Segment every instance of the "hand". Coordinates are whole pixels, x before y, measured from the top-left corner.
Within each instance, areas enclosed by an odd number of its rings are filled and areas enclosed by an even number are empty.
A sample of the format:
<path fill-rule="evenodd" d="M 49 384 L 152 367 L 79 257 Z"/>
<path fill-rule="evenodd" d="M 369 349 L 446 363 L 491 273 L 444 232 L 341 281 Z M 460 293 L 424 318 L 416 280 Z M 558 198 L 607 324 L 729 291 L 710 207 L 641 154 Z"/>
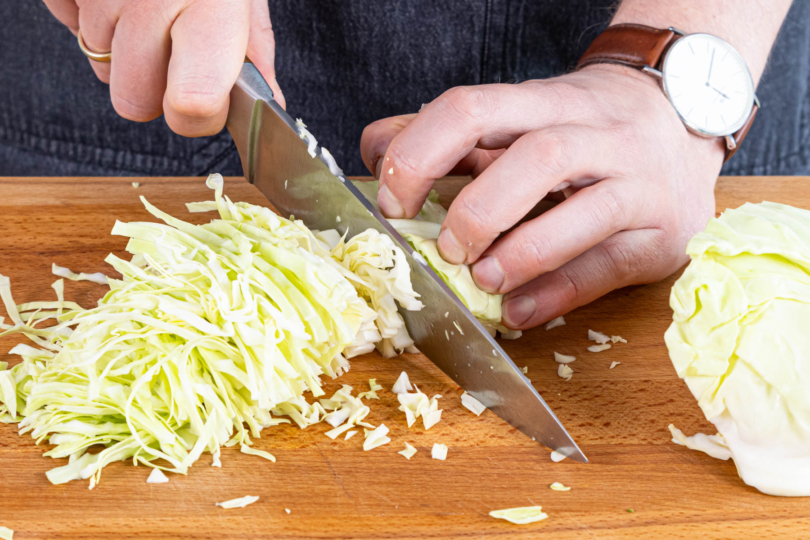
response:
<path fill-rule="evenodd" d="M 365 164 L 380 179 L 379 204 L 388 217 L 411 217 L 417 214 L 435 179 L 450 174 L 470 174 L 476 179 L 464 188 L 451 205 L 438 242 L 441 255 L 451 263 L 474 263 L 473 275 L 480 288 L 504 294 L 503 323 L 516 330 L 535 326 L 591 301 L 616 288 L 661 280 L 685 263 L 685 244 L 714 214 L 714 184 L 724 159 L 722 140 L 698 138 L 687 131 L 654 79 L 636 70 L 614 65 L 595 65 L 565 76 L 515 85 L 503 84 L 453 88 L 425 107 L 420 113 L 381 120 L 366 127 L 360 144 Z M 568 196 L 565 201 L 540 216 L 511 230 L 548 192 L 562 189 Z"/>
<path fill-rule="evenodd" d="M 112 63 L 90 62 L 99 79 L 109 84 L 112 104 L 121 117 L 140 122 L 149 121 L 163 114 L 170 128 L 179 134 L 192 137 L 215 134 L 223 128 L 227 115 L 230 91 L 242 67 L 246 53 L 271 86 L 279 102 L 284 106 L 284 99 L 276 80 L 274 66 L 274 39 L 266 0 L 44 0 L 51 12 L 75 34 L 80 29 L 86 46 L 96 52 L 112 52 Z"/>

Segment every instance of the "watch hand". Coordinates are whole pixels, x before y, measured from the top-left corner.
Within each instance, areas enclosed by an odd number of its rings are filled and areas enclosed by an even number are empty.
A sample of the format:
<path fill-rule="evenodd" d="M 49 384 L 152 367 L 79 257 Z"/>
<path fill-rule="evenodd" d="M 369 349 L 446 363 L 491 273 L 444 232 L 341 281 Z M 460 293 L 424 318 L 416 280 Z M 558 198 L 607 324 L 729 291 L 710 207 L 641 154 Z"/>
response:
<path fill-rule="evenodd" d="M 712 52 L 708 75 L 707 74 L 706 86 L 710 86 L 710 81 L 713 65 L 713 61 L 716 49 L 716 48 L 712 50 Z"/>
<path fill-rule="evenodd" d="M 726 94 L 719 90 L 711 86 L 711 89 L 718 93 L 721 96 L 726 99 L 730 99 L 729 98 Z"/>

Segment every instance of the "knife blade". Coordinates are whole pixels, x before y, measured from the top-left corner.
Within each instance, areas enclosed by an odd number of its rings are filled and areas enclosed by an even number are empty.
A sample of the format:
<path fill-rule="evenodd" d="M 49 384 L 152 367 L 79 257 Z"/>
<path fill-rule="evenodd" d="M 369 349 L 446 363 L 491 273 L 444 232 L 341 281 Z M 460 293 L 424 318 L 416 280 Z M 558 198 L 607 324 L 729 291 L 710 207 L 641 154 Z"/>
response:
<path fill-rule="evenodd" d="M 336 229 L 340 232 L 358 233 L 370 228 L 389 235 L 404 251 L 410 267 L 413 286 L 425 307 L 419 311 L 400 310 L 410 334 L 419 350 L 466 391 L 509 424 L 561 454 L 587 464 L 587 459 L 529 380 L 460 300 L 411 247 L 379 212 L 340 171 L 327 151 L 314 143 L 310 134 L 308 144 L 302 140 L 300 127 L 273 98 L 272 91 L 254 66 L 246 62 L 230 95 L 230 108 L 226 124 L 236 144 L 247 180 L 256 186 L 282 215 L 300 219 L 311 229 Z"/>

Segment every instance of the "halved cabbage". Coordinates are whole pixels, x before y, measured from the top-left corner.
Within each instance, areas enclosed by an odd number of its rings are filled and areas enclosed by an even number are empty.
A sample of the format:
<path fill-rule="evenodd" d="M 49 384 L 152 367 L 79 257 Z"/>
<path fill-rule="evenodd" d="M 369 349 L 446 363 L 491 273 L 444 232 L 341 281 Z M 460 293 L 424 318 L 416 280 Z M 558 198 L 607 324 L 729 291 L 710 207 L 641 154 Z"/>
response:
<path fill-rule="evenodd" d="M 710 451 L 716 458 L 732 458 L 743 481 L 768 495 L 810 496 L 810 322 L 810 211 L 767 202 L 728 210 L 708 223 L 705 231 L 696 235 L 686 247 L 692 261 L 671 291 L 670 304 L 674 312 L 673 321 L 665 336 L 673 366 L 697 400 L 707 419 L 715 425 L 721 436 L 686 437 L 673 431 L 678 443 Z"/>

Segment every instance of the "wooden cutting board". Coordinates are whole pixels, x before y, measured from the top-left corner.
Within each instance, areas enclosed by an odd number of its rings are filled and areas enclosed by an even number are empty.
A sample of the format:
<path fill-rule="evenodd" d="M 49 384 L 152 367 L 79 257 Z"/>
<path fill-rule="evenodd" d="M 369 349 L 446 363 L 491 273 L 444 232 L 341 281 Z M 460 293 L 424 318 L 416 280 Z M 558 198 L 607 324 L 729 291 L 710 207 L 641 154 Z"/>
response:
<path fill-rule="evenodd" d="M 385 360 L 375 354 L 352 360 L 351 372 L 328 385 L 327 392 L 347 383 L 362 391 L 373 377 L 386 388 L 372 404 L 371 423 L 383 422 L 391 428 L 392 444 L 364 453 L 361 434 L 348 441 L 327 439 L 324 425 L 303 430 L 287 426 L 268 429 L 255 446 L 273 452 L 277 464 L 225 449 L 221 469 L 210 467 L 211 457 L 206 453 L 187 476 L 172 475 L 169 484 L 146 485 L 148 469 L 118 462 L 105 468 L 100 485 L 90 492 L 85 481 L 51 486 L 43 473 L 62 462 L 40 457 L 47 445 L 36 446 L 30 436 L 18 436 L 14 425 L 0 425 L 0 525 L 16 529 L 15 539 L 186 539 L 378 538 L 401 539 L 493 537 L 502 538 L 810 538 L 810 499 L 771 498 L 741 483 L 732 464 L 671 444 L 667 424 L 674 423 L 688 434 L 713 431 L 669 361 L 663 338 L 671 317 L 667 298 L 674 276 L 660 284 L 621 290 L 566 316 L 567 325 L 550 331 L 536 329 L 503 346 L 519 366 L 528 366 L 529 377 L 590 459 L 588 466 L 568 460 L 551 463 L 548 451 L 488 412 L 477 418 L 459 405 L 462 390 L 420 354 Z M 187 215 L 183 203 L 212 198 L 199 178 L 0 178 L 0 273 L 10 276 L 17 303 L 51 298 L 51 262 L 83 272 L 108 271 L 103 259 L 110 251 L 123 256 L 126 239 L 109 235 L 115 220 L 152 220 L 138 200 L 139 195 L 176 216 L 196 222 L 210 220 L 210 215 Z M 765 199 L 810 208 L 810 178 L 752 178 L 721 178 L 717 190 L 718 210 Z M 442 394 L 443 420 L 428 432 L 416 426 L 409 430 L 389 388 L 403 369 L 426 394 Z M 541 504 L 550 517 L 545 521 L 521 527 L 488 517 L 490 510 Z M 628 338 L 602 354 L 586 352 L 588 328 Z M 104 292 L 97 284 L 67 282 L 66 296 L 88 307 Z M 228 179 L 225 192 L 233 199 L 267 204 L 259 192 L 241 179 Z M 577 355 L 572 381 L 559 379 L 552 352 Z M 244 509 L 223 510 L 214 503 L 247 495 L 258 495 L 260 501 Z M 464 182 L 450 179 L 439 184 L 444 204 L 449 202 Z M 435 441 L 450 446 L 447 461 L 431 460 L 430 449 Z M 0 360 L 12 360 L 6 352 L 19 340 L 10 337 L 0 340 Z M 406 440 L 420 450 L 410 461 L 397 454 Z M 573 487 L 568 493 L 550 490 L 553 481 Z M 622 363 L 610 371 L 611 361 Z"/>

